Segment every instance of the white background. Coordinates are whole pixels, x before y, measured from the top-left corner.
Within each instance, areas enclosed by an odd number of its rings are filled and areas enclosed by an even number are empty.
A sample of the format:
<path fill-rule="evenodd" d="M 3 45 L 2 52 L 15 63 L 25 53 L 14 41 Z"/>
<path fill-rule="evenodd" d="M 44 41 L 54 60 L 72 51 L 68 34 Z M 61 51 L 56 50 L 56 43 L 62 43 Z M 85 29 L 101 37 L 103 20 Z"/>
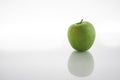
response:
<path fill-rule="evenodd" d="M 80 80 L 109 80 L 119 80 L 120 78 L 118 74 L 120 74 L 120 64 L 118 63 L 120 55 L 120 29 L 120 11 L 119 7 L 120 0 L 0 0 L 0 56 L 0 80 L 49 80 Z M 93 57 L 93 61 L 89 63 L 93 63 L 94 60 L 94 69 L 91 75 L 84 78 L 73 76 L 69 71 L 67 67 L 69 60 L 70 56 L 74 51 L 69 44 L 67 37 L 67 31 L 70 25 L 80 21 L 82 19 L 90 22 L 94 25 L 96 32 L 96 39 L 94 44 L 89 52 Z M 87 59 L 84 57 L 83 61 Z M 74 61 L 74 55 L 73 57 L 73 63 Z M 92 58 L 88 55 L 90 59 Z"/>

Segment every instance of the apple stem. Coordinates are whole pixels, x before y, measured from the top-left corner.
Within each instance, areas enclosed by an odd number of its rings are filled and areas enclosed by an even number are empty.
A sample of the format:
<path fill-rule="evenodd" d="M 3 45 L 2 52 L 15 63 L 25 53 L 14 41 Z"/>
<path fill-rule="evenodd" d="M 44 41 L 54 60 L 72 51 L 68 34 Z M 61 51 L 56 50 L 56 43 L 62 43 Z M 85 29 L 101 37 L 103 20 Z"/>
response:
<path fill-rule="evenodd" d="M 80 24 L 83 22 L 83 19 L 81 19 Z"/>

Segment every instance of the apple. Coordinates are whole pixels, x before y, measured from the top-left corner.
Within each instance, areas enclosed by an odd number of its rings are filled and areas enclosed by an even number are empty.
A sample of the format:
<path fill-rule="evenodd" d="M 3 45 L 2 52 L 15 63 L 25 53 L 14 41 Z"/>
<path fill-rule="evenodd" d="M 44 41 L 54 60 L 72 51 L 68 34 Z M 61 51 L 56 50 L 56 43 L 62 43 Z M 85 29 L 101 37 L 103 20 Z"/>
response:
<path fill-rule="evenodd" d="M 85 51 L 89 49 L 90 49 L 94 42 L 95 38 L 95 33 L 96 35 L 94 27 L 91 23 L 87 21 L 83 21 L 83 18 L 80 22 L 73 24 L 69 27 L 68 32 L 68 40 L 70 43 L 70 44 L 72 47 L 73 48 L 78 51 Z"/>

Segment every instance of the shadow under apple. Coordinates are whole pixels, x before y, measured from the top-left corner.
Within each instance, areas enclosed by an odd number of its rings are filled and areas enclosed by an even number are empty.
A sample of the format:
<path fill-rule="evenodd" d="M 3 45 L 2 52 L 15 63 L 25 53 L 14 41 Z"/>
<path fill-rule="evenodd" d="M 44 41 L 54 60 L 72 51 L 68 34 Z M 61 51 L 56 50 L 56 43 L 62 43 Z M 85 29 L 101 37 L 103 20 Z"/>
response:
<path fill-rule="evenodd" d="M 70 73 L 76 76 L 80 77 L 84 77 L 89 75 L 93 72 L 94 66 L 94 60 L 91 54 L 89 53 L 91 52 L 83 52 L 73 51 L 69 58 L 68 63 L 68 69 Z"/>

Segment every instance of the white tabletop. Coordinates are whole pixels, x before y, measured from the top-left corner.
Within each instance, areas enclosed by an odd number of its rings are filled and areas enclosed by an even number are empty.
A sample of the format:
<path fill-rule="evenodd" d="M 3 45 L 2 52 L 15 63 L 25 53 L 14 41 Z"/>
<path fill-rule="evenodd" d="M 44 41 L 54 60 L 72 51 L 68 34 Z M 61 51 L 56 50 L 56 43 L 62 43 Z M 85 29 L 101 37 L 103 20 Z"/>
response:
<path fill-rule="evenodd" d="M 112 48 L 105 46 L 104 46 L 96 41 L 90 50 L 86 52 L 78 52 L 72 49 L 69 44 L 66 44 L 60 48 L 47 51 L 30 51 L 32 50 L 26 51 L 7 51 L 1 50 L 0 55 L 0 80 L 109 80 L 119 80 L 120 78 L 119 73 L 120 75 L 120 62 L 119 64 L 120 58 L 120 50 L 117 46 L 117 48 Z M 68 47 L 68 48 L 66 47 L 67 45 Z"/>

